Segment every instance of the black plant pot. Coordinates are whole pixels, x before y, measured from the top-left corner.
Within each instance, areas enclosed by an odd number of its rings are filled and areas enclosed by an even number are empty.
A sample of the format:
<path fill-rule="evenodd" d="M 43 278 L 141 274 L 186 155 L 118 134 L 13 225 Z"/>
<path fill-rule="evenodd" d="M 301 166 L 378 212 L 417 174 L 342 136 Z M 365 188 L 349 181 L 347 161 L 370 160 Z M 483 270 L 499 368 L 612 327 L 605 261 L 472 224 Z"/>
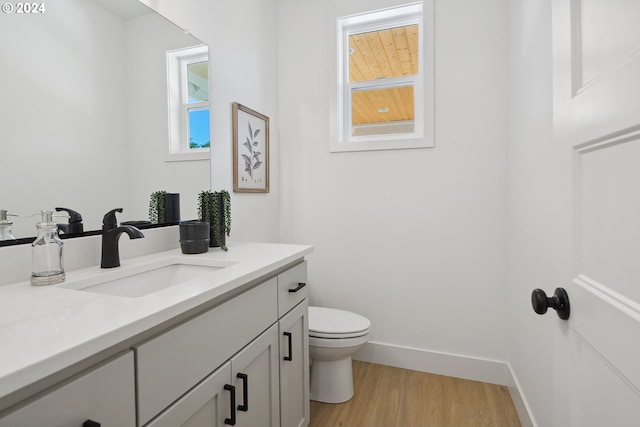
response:
<path fill-rule="evenodd" d="M 174 223 L 180 221 L 180 193 L 165 193 L 165 223 Z"/>
<path fill-rule="evenodd" d="M 225 220 L 225 215 L 223 195 L 219 193 L 211 196 L 217 198 L 218 214 L 218 225 L 214 224 L 212 217 L 210 224 L 210 236 L 209 247 L 226 247 Z M 206 206 L 201 206 L 201 210 L 203 213 L 207 211 L 213 211 L 213 202 L 212 198 L 209 198 L 202 202 L 208 205 L 208 210 Z M 216 226 L 217 226 L 219 241 L 216 242 L 216 239 L 214 231 Z M 203 220 L 205 219 L 201 218 L 199 219 Z"/>
<path fill-rule="evenodd" d="M 222 247 L 226 246 L 226 237 L 224 227 L 224 223 L 223 223 L 218 226 L 219 232 L 219 242 L 215 242 L 214 227 L 213 225 L 211 225 L 210 230 L 210 234 L 209 247 Z"/>

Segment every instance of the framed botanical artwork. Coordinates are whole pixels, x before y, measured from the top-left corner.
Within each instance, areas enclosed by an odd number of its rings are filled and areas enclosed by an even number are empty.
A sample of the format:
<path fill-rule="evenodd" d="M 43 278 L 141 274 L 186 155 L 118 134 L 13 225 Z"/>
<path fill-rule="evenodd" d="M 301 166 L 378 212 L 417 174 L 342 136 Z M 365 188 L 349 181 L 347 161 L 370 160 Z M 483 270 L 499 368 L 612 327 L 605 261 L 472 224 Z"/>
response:
<path fill-rule="evenodd" d="M 233 121 L 233 192 L 269 192 L 269 118 L 234 101 L 232 109 Z"/>

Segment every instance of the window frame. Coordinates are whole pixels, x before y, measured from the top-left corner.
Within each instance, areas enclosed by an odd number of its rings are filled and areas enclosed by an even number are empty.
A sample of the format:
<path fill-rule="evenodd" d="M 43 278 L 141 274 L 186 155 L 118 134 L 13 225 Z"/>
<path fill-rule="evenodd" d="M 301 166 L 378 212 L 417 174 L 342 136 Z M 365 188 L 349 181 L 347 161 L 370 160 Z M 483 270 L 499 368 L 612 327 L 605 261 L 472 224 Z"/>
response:
<path fill-rule="evenodd" d="M 385 9 L 351 15 L 337 18 L 336 27 L 337 55 L 336 107 L 331 109 L 335 118 L 331 120 L 333 134 L 330 140 L 330 152 L 377 150 L 433 147 L 433 32 L 432 1 L 426 0 L 424 2 L 407 4 Z M 418 75 L 396 77 L 353 83 L 349 81 L 349 36 L 415 24 L 418 25 L 419 44 L 418 49 Z M 414 93 L 414 113 L 413 132 L 386 134 L 353 136 L 352 111 L 352 90 L 376 89 L 401 85 L 413 85 Z"/>
<path fill-rule="evenodd" d="M 210 147 L 196 148 L 190 148 L 189 133 L 189 112 L 199 110 L 210 109 L 210 100 L 189 103 L 188 80 L 188 65 L 199 62 L 208 61 L 208 46 L 204 45 L 197 46 L 167 51 L 167 74 L 169 139 L 167 161 L 204 160 L 210 158 Z"/>

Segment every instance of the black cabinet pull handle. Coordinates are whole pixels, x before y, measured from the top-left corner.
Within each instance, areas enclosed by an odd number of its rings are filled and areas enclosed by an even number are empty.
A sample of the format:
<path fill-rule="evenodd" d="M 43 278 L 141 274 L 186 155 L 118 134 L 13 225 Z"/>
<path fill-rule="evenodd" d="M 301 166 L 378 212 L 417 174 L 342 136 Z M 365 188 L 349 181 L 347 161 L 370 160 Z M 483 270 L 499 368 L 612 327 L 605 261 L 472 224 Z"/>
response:
<path fill-rule="evenodd" d="M 243 382 L 243 404 L 236 406 L 239 411 L 247 412 L 248 410 L 248 375 L 243 373 L 237 373 L 237 378 L 241 379 Z"/>
<path fill-rule="evenodd" d="M 285 356 L 284 359 L 286 361 L 292 361 L 292 333 L 288 332 L 284 332 L 283 335 L 287 337 L 288 343 L 288 356 Z"/>
<path fill-rule="evenodd" d="M 235 386 L 227 384 L 224 385 L 224 390 L 228 390 L 230 393 L 230 408 L 231 414 L 230 418 L 225 418 L 224 423 L 227 425 L 236 425 L 236 411 Z"/>
<path fill-rule="evenodd" d="M 533 309 L 536 313 L 541 315 L 547 312 L 548 307 L 554 308 L 561 319 L 566 320 L 569 318 L 570 312 L 569 298 L 567 292 L 562 288 L 556 288 L 553 296 L 548 298 L 544 291 L 540 289 L 536 289 L 532 292 L 531 299 Z"/>
<path fill-rule="evenodd" d="M 101 424 L 92 420 L 88 420 L 83 423 L 82 427 L 100 427 L 101 425 Z"/>
<path fill-rule="evenodd" d="M 299 283 L 298 283 L 297 287 L 293 289 L 289 289 L 288 292 L 293 293 L 299 292 L 298 291 L 306 286 L 306 283 L 301 283 L 303 282 Z"/>

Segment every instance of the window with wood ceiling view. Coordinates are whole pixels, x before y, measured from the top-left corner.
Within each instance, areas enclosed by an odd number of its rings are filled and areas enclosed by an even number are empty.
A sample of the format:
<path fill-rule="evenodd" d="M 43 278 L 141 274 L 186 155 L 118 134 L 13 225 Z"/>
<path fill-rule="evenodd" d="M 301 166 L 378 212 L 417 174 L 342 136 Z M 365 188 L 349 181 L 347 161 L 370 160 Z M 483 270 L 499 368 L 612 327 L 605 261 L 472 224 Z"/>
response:
<path fill-rule="evenodd" d="M 337 152 L 421 148 L 434 147 L 433 126 L 434 91 L 433 4 L 431 0 L 423 0 L 419 2 L 336 18 L 337 66 L 335 94 L 331 94 L 330 102 L 336 107 L 330 109 L 330 152 Z"/>
<path fill-rule="evenodd" d="M 351 136 L 358 136 L 413 133 L 415 129 L 415 104 L 414 100 L 415 82 L 419 73 L 419 29 L 417 24 L 414 24 L 349 35 L 348 75 L 351 98 Z"/>

